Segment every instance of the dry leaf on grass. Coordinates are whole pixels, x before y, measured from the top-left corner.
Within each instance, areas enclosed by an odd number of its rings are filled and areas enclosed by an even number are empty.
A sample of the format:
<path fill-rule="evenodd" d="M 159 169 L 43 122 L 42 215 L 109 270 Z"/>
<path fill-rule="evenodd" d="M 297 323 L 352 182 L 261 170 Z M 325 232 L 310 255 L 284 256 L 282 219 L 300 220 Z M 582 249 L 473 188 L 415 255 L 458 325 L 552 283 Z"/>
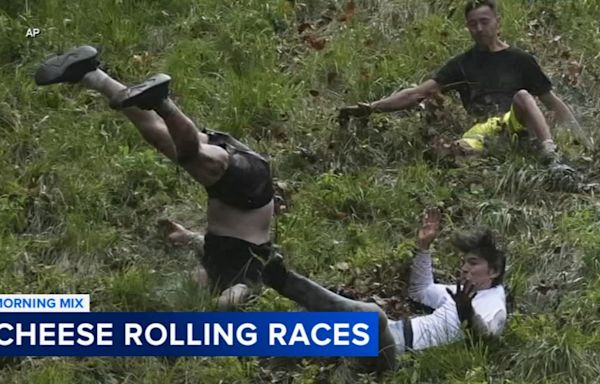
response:
<path fill-rule="evenodd" d="M 309 46 L 314 49 L 316 50 L 320 50 L 324 49 L 325 46 L 327 41 L 325 38 L 317 36 L 316 34 L 312 33 L 311 33 L 304 36 L 303 37 L 304 42 Z"/>
<path fill-rule="evenodd" d="M 356 3 L 352 0 L 345 5 L 344 9 L 344 13 L 338 17 L 338 21 L 343 22 L 348 22 L 352 19 L 355 14 L 356 10 Z"/>

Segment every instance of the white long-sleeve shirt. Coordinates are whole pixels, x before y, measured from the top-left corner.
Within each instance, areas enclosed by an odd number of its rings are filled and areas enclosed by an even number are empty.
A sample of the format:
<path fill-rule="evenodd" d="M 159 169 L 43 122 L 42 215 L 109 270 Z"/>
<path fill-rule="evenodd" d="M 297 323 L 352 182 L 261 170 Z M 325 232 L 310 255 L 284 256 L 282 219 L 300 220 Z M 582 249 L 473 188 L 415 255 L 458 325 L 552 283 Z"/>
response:
<path fill-rule="evenodd" d="M 449 288 L 453 293 L 457 290 L 455 285 L 449 285 L 435 284 L 433 278 L 431 253 L 419 251 L 412 262 L 409 290 L 410 298 L 435 310 L 432 314 L 410 319 L 413 332 L 413 350 L 420 350 L 434 346 L 455 342 L 463 339 L 464 335 L 461 329 L 455 302 L 445 289 Z M 504 328 L 507 316 L 505 291 L 501 284 L 491 288 L 478 291 L 472 302 L 474 313 L 474 326 L 480 335 L 497 336 L 501 334 Z M 399 328 L 392 325 L 392 333 Z M 394 335 L 395 338 L 400 335 Z"/>

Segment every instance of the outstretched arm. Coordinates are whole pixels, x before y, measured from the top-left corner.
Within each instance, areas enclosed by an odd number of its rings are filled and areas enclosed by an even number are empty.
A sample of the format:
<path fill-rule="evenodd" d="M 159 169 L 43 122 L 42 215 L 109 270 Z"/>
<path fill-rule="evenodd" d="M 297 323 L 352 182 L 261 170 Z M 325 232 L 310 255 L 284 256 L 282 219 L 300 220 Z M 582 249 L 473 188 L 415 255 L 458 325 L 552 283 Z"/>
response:
<path fill-rule="evenodd" d="M 582 130 L 571 109 L 555 94 L 551 91 L 539 96 L 540 101 L 550 110 L 552 110 L 556 115 L 558 122 L 568 127 L 576 134 L 578 139 L 589 149 L 593 149 L 593 143 L 590 137 L 587 136 Z"/>
<path fill-rule="evenodd" d="M 426 210 L 421 225 L 418 232 L 417 245 L 418 250 L 416 255 L 413 260 L 411 267 L 410 282 L 408 292 L 410 298 L 416 301 L 435 309 L 442 305 L 446 298 L 446 295 L 443 286 L 434 283 L 432 268 L 432 264 L 431 253 L 429 249 L 431 244 L 439 234 L 441 218 L 441 212 L 436 208 L 431 208 Z"/>
<path fill-rule="evenodd" d="M 411 107 L 428 98 L 440 92 L 442 87 L 434 80 L 430 79 L 416 87 L 402 90 L 388 97 L 369 104 L 373 111 L 378 112 L 391 112 L 400 110 Z"/>
<path fill-rule="evenodd" d="M 371 103 L 358 103 L 358 105 L 345 107 L 340 110 L 340 118 L 345 119 L 351 116 L 358 117 L 365 117 L 374 112 L 391 112 L 401 110 L 415 105 L 425 99 L 437 94 L 441 91 L 441 87 L 437 81 L 430 79 L 416 87 L 404 89 L 390 96 Z"/>

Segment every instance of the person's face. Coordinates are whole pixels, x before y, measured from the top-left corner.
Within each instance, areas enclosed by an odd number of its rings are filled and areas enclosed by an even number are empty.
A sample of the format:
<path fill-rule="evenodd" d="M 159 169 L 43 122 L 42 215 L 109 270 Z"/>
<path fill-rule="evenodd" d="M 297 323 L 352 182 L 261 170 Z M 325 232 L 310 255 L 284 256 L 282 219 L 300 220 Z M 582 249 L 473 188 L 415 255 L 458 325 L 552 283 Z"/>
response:
<path fill-rule="evenodd" d="M 468 14 L 466 18 L 466 25 L 475 43 L 480 46 L 488 46 L 492 44 L 497 37 L 498 34 L 499 18 L 489 6 L 485 5 L 472 10 Z"/>
<path fill-rule="evenodd" d="M 463 264 L 461 268 L 461 280 L 463 284 L 467 281 L 474 285 L 477 290 L 487 289 L 490 288 L 494 279 L 499 276 L 499 273 L 489 266 L 488 262 L 484 259 L 472 253 L 467 253 L 463 259 Z"/>

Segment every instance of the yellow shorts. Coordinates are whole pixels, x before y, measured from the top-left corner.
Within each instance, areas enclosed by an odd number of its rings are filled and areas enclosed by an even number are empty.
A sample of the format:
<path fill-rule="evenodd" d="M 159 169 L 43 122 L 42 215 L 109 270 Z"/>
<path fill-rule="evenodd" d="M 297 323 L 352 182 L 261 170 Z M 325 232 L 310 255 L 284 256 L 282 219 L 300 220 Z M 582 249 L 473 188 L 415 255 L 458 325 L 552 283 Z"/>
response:
<path fill-rule="evenodd" d="M 524 131 L 525 128 L 518 120 L 512 106 L 511 109 L 502 116 L 491 117 L 484 122 L 476 124 L 467 131 L 458 142 L 462 145 L 466 145 L 474 150 L 479 151 L 483 150 L 485 138 L 498 134 L 506 127 L 510 133 L 518 133 Z"/>

